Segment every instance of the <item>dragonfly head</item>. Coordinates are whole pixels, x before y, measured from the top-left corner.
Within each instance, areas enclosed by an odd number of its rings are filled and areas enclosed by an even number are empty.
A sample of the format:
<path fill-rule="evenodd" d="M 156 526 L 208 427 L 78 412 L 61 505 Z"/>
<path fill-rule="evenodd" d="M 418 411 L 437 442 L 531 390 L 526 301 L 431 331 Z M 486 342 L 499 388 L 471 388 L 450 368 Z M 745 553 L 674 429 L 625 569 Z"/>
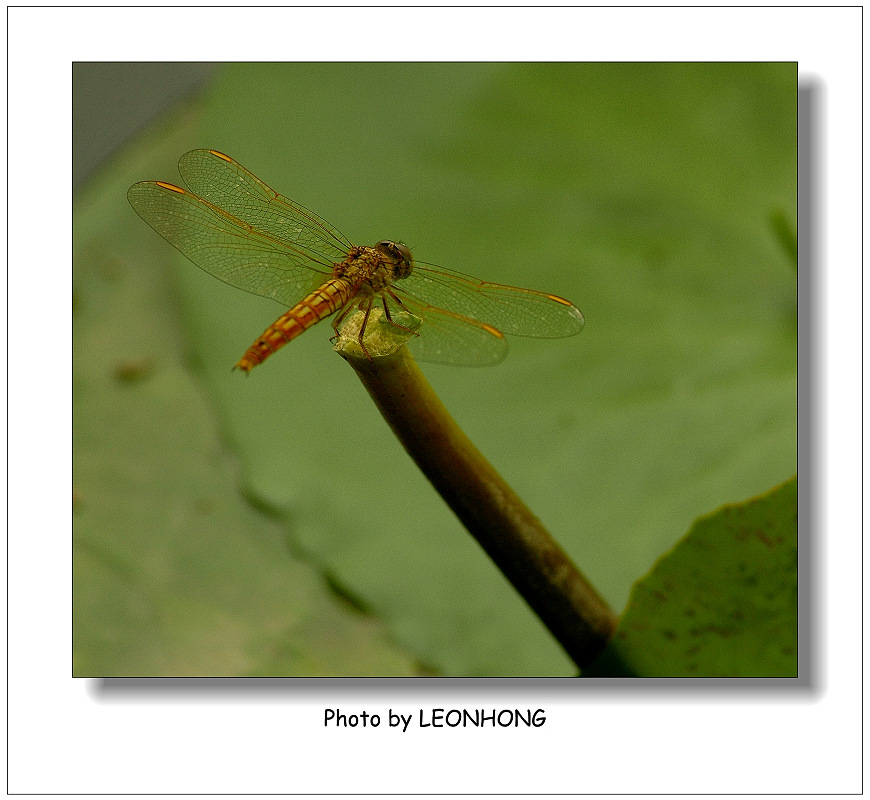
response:
<path fill-rule="evenodd" d="M 413 266 L 413 259 L 410 250 L 405 244 L 388 240 L 384 240 L 377 243 L 376 248 L 379 252 L 391 259 L 395 263 L 396 277 L 401 278 L 405 277 L 411 273 Z"/>

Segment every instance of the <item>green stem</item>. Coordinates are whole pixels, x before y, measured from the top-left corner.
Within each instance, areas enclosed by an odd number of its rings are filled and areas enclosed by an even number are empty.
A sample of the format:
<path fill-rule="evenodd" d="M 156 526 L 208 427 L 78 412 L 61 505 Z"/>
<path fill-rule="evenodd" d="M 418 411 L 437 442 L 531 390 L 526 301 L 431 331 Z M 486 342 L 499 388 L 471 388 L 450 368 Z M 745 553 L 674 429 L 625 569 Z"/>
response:
<path fill-rule="evenodd" d="M 462 431 L 437 396 L 404 346 L 391 355 L 367 359 L 354 344 L 342 347 L 340 342 L 336 348 L 353 368 L 408 453 L 457 516 L 581 669 L 590 663 L 603 648 L 616 627 L 616 616 L 545 528 Z"/>

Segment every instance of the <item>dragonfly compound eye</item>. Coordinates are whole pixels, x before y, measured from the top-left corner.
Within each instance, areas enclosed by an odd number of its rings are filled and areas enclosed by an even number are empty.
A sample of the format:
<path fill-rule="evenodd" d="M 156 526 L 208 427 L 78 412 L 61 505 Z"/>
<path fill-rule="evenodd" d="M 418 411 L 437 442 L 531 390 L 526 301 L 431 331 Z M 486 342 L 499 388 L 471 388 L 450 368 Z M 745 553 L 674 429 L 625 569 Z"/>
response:
<path fill-rule="evenodd" d="M 402 243 L 384 240 L 377 243 L 376 249 L 381 253 L 391 259 L 394 263 L 394 278 L 405 278 L 412 272 L 413 266 L 413 261 L 411 253 L 408 247 Z"/>
<path fill-rule="evenodd" d="M 393 245 L 401 256 L 404 261 L 411 267 L 413 263 L 413 259 L 409 248 L 404 244 L 400 242 L 396 242 L 398 243 L 393 243 Z"/>
<path fill-rule="evenodd" d="M 405 262 L 410 267 L 413 263 L 413 259 L 410 251 L 408 247 L 402 243 L 386 240 L 382 240 L 376 245 L 376 249 L 398 262 Z"/>

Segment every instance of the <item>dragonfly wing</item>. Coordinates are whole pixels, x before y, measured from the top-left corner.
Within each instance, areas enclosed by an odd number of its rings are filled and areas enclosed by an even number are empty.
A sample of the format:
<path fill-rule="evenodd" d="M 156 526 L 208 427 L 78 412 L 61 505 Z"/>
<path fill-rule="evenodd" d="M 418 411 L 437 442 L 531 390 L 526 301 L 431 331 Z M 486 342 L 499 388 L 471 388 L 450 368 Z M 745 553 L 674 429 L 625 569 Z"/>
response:
<path fill-rule="evenodd" d="M 406 296 L 402 296 L 402 307 L 392 301 L 389 302 L 391 313 L 396 315 L 404 309 L 424 320 L 418 331 L 419 335 L 411 338 L 406 344 L 416 359 L 426 362 L 462 366 L 477 366 L 496 365 L 504 359 L 508 351 L 508 342 L 501 332 L 490 326 L 448 311 L 442 308 L 426 306 L 416 302 Z"/>
<path fill-rule="evenodd" d="M 540 338 L 558 338 L 578 334 L 584 326 L 584 317 L 577 307 L 561 297 L 531 290 L 477 280 L 461 273 L 439 267 L 416 265 L 410 275 L 394 284 L 395 291 L 404 300 L 407 295 L 426 305 L 441 308 L 495 327 L 503 333 Z"/>
<path fill-rule="evenodd" d="M 215 151 L 200 149 L 191 151 L 180 157 L 178 168 L 184 180 L 194 193 L 258 230 L 290 246 L 302 249 L 308 257 L 327 266 L 344 260 L 352 246 L 344 236 L 319 216 L 279 194 L 231 158 Z"/>
<path fill-rule="evenodd" d="M 153 181 L 135 183 L 128 191 L 128 199 L 136 212 L 154 229 L 195 264 L 213 276 L 237 288 L 275 300 L 286 306 L 293 306 L 315 285 L 319 285 L 329 278 L 331 271 L 310 262 L 299 252 L 287 248 L 280 242 L 260 233 L 218 208 L 177 187 Z"/>

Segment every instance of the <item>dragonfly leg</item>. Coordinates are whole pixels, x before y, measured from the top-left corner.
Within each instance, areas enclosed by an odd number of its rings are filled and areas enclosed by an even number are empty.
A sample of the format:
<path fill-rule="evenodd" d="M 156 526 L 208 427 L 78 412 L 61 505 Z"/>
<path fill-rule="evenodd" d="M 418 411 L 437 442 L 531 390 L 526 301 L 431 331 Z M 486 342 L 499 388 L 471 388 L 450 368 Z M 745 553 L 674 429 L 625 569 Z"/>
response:
<path fill-rule="evenodd" d="M 402 303 L 401 299 L 392 292 L 388 290 L 387 292 L 382 294 L 382 301 L 384 310 L 384 314 L 388 322 L 389 322 L 398 329 L 412 333 L 416 336 L 420 335 L 416 330 L 395 321 L 391 316 L 387 302 L 386 294 L 388 293 L 390 297 L 399 307 L 404 312 L 410 314 L 406 306 Z"/>
<path fill-rule="evenodd" d="M 341 311 L 333 318 L 332 325 L 334 332 L 334 336 L 331 341 L 335 341 L 340 335 L 339 329 L 352 311 L 356 310 L 357 306 L 353 303 L 347 303 Z"/>
<path fill-rule="evenodd" d="M 374 361 L 363 341 L 367 324 L 368 322 L 372 307 L 372 301 L 370 296 L 366 303 L 365 314 L 359 331 L 358 342 L 364 354 L 369 361 Z"/>
<path fill-rule="evenodd" d="M 372 306 L 371 297 L 366 300 L 349 303 L 343 308 L 333 320 L 332 325 L 334 331 L 334 335 L 330 341 L 334 343 L 342 338 L 342 334 L 340 328 L 345 321 L 352 312 L 364 310 L 364 317 L 357 338 L 359 344 L 364 354 L 369 361 L 374 360 L 363 342 L 363 339 Z"/>
<path fill-rule="evenodd" d="M 388 320 L 390 317 L 386 303 L 386 294 L 389 294 L 389 296 L 401 309 L 407 313 L 410 313 L 407 308 L 402 301 L 401 298 L 394 293 L 388 288 L 386 292 L 382 295 L 384 302 L 384 307 L 387 314 Z"/>

